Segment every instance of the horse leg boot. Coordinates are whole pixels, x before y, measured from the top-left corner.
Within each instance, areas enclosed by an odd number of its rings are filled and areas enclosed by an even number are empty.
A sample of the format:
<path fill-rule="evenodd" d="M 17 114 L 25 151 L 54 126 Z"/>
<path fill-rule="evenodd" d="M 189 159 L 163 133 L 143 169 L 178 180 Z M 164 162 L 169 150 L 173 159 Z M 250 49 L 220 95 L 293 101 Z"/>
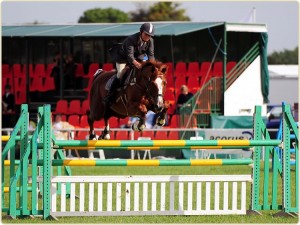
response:
<path fill-rule="evenodd" d="M 108 93 L 104 99 L 104 103 L 108 106 L 111 106 L 113 102 L 112 103 L 113 99 L 113 95 L 115 90 L 120 87 L 121 82 L 119 78 L 118 79 L 117 77 L 113 80 Z"/>

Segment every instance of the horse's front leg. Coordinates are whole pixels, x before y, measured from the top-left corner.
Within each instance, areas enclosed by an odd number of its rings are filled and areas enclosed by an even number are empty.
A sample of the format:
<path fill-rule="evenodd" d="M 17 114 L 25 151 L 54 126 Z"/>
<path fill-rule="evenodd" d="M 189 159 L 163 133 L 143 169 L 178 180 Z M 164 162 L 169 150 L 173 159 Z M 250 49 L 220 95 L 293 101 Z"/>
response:
<path fill-rule="evenodd" d="M 145 124 L 146 118 L 147 108 L 144 104 L 140 104 L 139 106 L 140 114 L 141 112 L 140 120 L 136 122 L 132 125 L 132 129 L 136 131 L 141 131 L 139 132 L 144 131 L 142 130 L 146 127 Z"/>
<path fill-rule="evenodd" d="M 156 125 L 161 126 L 163 126 L 164 125 L 166 121 L 167 111 L 169 107 L 169 103 L 167 100 L 164 105 L 164 107 L 159 116 L 156 120 Z"/>
<path fill-rule="evenodd" d="M 110 129 L 108 119 L 105 118 L 104 121 L 105 123 L 105 127 L 100 137 L 99 136 L 99 140 L 103 139 L 108 140 L 110 140 Z"/>
<path fill-rule="evenodd" d="M 133 122 L 132 129 L 132 130 L 137 131 L 141 131 L 139 132 L 143 131 L 146 126 L 145 125 L 146 115 L 147 114 L 143 115 L 139 118 L 139 120 L 134 123 Z"/>

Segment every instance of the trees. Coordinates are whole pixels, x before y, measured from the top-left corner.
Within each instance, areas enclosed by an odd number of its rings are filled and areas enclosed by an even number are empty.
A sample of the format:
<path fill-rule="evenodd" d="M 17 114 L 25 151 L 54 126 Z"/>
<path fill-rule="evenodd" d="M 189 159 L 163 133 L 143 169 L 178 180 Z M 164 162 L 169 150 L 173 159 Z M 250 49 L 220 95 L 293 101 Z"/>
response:
<path fill-rule="evenodd" d="M 297 47 L 293 50 L 285 50 L 280 52 L 276 52 L 276 51 L 272 53 L 272 54 L 268 56 L 268 63 L 271 64 L 298 64 L 298 47 Z"/>
<path fill-rule="evenodd" d="M 186 13 L 185 9 L 180 9 L 180 4 L 172 2 L 158 2 L 150 5 L 144 2 L 142 3 L 137 3 L 137 10 L 133 11 L 128 14 L 120 10 L 112 8 L 104 8 L 106 9 L 98 8 L 92 9 L 84 11 L 83 16 L 79 17 L 78 23 L 103 23 L 107 22 L 110 23 L 133 22 L 158 21 L 190 21 L 191 19 L 184 14 Z"/>
<path fill-rule="evenodd" d="M 186 13 L 185 9 L 179 9 L 180 4 L 179 3 L 171 2 L 160 2 L 156 3 L 151 6 L 147 7 L 147 5 L 142 3 L 139 4 L 136 11 L 132 12 L 130 12 L 132 22 L 154 21 L 190 21 L 191 19 L 187 16 L 184 14 Z"/>
<path fill-rule="evenodd" d="M 130 22 L 130 20 L 127 14 L 127 13 L 124 12 L 120 10 L 116 9 L 110 7 L 110 8 L 103 9 L 99 8 L 91 9 L 84 12 L 83 16 L 80 17 L 78 21 L 78 23 L 105 23 L 105 22 L 109 23 L 126 22 Z"/>

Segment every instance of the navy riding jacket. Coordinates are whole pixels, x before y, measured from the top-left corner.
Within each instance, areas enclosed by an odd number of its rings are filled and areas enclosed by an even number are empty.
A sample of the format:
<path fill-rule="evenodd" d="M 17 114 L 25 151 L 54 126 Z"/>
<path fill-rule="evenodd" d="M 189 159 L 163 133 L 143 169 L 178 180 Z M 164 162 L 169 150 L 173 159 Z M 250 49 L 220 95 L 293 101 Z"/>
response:
<path fill-rule="evenodd" d="M 126 62 L 132 63 L 135 59 L 140 58 L 138 59 L 143 59 L 145 55 L 147 55 L 149 60 L 154 60 L 154 41 L 152 37 L 149 38 L 151 39 L 147 42 L 143 42 L 140 37 L 140 32 L 134 34 L 127 37 L 121 44 L 117 45 L 116 45 L 112 48 L 118 48 L 111 51 L 112 56 L 113 60 L 119 63 L 128 63 Z"/>

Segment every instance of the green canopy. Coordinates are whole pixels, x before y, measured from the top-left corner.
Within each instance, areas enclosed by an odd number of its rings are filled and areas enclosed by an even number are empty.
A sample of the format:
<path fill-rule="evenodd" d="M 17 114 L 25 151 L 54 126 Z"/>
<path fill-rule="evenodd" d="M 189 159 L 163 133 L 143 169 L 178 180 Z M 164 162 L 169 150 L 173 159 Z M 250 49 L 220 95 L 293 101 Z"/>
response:
<path fill-rule="evenodd" d="M 23 26 L 2 26 L 2 37 L 48 37 L 52 36 L 59 37 L 83 37 L 102 36 L 100 37 L 109 36 L 113 36 L 118 37 L 123 36 L 127 36 L 134 33 L 138 31 L 142 23 L 103 23 L 99 24 L 87 24 L 65 25 L 33 25 Z M 171 35 L 176 36 L 197 31 L 216 26 L 220 26 L 224 24 L 223 22 L 216 22 L 198 23 L 188 22 L 190 23 L 182 22 L 154 22 L 155 30 L 155 36 L 169 36 Z"/>

